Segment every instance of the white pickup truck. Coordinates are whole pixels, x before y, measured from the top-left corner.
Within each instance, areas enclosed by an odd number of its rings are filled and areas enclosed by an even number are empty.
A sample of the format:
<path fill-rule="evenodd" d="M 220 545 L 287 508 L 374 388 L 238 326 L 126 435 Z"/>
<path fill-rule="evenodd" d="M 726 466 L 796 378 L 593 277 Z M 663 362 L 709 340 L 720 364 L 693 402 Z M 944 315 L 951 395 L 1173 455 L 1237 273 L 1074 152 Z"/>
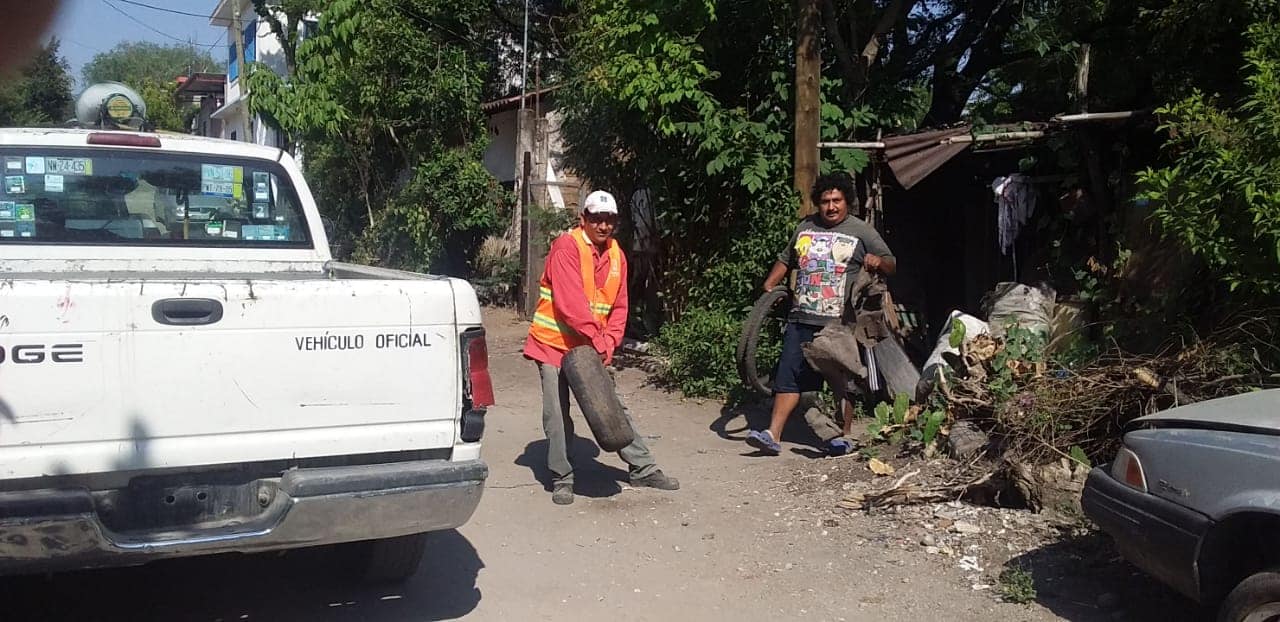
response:
<path fill-rule="evenodd" d="M 350 543 L 367 578 L 394 580 L 413 574 L 423 554 L 425 533 L 461 526 L 476 509 L 488 471 L 480 456 L 485 410 L 494 402 L 480 309 L 472 287 L 462 280 L 342 264 L 332 260 L 317 206 L 294 159 L 280 149 L 204 138 L 132 132 L 55 129 L 0 129 L 0 506 L 0 574 L 136 564 L 160 558 Z"/>

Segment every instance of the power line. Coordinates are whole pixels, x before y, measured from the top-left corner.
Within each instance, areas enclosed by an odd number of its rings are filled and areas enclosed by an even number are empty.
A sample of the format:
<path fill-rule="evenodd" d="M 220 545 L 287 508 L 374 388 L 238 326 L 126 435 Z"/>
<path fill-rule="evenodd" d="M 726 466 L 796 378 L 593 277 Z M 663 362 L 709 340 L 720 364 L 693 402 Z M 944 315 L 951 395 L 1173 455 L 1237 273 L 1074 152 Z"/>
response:
<path fill-rule="evenodd" d="M 120 2 L 141 7 L 163 12 L 206 19 L 210 19 L 210 15 L 199 14 L 181 11 L 139 2 L 135 0 L 117 0 Z"/>
<path fill-rule="evenodd" d="M 177 42 L 190 44 L 198 47 L 211 48 L 218 44 L 197 44 L 174 36 L 160 30 L 142 21 L 130 14 L 111 2 L 111 0 L 103 0 L 104 3 L 117 12 L 134 22 L 154 32 Z"/>
<path fill-rule="evenodd" d="M 222 40 L 226 37 L 228 31 L 225 29 L 223 29 L 218 38 L 213 43 L 206 46 L 200 46 L 203 47 L 207 47 L 212 48 L 220 44 Z"/>

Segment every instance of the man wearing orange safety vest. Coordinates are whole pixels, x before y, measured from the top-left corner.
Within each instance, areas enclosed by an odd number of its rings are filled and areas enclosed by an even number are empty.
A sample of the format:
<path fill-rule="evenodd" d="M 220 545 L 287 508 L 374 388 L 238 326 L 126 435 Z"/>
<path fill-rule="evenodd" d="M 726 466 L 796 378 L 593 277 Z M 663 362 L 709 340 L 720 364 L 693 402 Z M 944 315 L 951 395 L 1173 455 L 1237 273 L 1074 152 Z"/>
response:
<path fill-rule="evenodd" d="M 595 191 L 587 197 L 580 215 L 580 224 L 554 241 L 548 254 L 540 284 L 540 298 L 524 349 L 525 357 L 536 362 L 540 371 L 543 400 L 543 424 L 548 443 L 548 467 L 554 477 L 552 501 L 562 506 L 573 502 L 573 469 L 568 454 L 570 441 L 574 438 L 573 425 L 569 415 L 569 387 L 560 370 L 562 358 L 572 347 L 591 345 L 608 365 L 622 338 L 627 320 L 628 308 L 626 260 L 613 236 L 618 220 L 618 209 L 614 197 L 606 191 Z M 676 491 L 680 484 L 659 470 L 641 434 L 636 432 L 632 443 L 617 453 L 630 466 L 630 485 Z"/>

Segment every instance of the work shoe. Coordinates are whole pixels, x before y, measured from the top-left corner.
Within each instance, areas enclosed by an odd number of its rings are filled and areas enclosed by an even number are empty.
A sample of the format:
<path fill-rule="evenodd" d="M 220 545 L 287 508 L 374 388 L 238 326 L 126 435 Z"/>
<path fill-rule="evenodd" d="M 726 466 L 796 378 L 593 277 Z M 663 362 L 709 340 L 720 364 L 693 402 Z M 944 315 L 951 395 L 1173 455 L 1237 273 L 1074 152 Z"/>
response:
<path fill-rule="evenodd" d="M 671 491 L 679 489 L 679 483 L 677 479 L 667 476 L 660 470 L 656 470 L 649 475 L 639 478 L 632 476 L 630 480 L 630 485 L 637 488 L 646 487 Z"/>
<path fill-rule="evenodd" d="M 749 445 L 757 449 L 766 454 L 775 456 L 780 454 L 782 450 L 781 446 L 772 436 L 768 430 L 757 431 L 753 430 L 748 433 L 746 441 Z"/>
<path fill-rule="evenodd" d="M 553 503 L 559 505 L 571 505 L 574 501 L 573 484 L 569 482 L 559 482 L 554 484 L 552 498 Z"/>
<path fill-rule="evenodd" d="M 834 457 L 844 456 L 853 451 L 854 447 L 853 443 L 844 438 L 836 438 L 827 442 L 826 447 L 828 455 Z"/>

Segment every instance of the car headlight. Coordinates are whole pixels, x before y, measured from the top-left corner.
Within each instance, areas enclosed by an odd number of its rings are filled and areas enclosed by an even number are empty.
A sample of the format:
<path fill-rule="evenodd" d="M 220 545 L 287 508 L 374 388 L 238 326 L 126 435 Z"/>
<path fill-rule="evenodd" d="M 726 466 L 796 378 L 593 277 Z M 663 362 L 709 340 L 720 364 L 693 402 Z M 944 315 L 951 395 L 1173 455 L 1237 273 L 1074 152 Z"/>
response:
<path fill-rule="evenodd" d="M 1140 460 L 1136 454 L 1126 447 L 1121 447 L 1111 467 L 1111 476 L 1115 479 L 1143 492 L 1148 492 L 1146 477 Z"/>

